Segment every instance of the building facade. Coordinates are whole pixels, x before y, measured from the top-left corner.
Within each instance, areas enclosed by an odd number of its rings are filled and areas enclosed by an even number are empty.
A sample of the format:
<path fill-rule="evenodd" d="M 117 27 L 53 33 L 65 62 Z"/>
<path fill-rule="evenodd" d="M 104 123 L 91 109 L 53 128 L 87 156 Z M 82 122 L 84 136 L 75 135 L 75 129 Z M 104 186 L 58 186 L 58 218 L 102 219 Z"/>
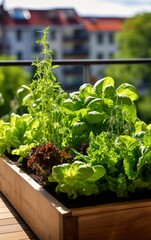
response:
<path fill-rule="evenodd" d="M 49 36 L 50 46 L 55 53 L 54 58 L 57 59 L 108 59 L 116 52 L 118 47 L 115 41 L 115 34 L 122 29 L 124 18 L 85 17 L 79 16 L 75 9 L 71 8 L 67 8 L 43 10 L 13 9 L 9 11 L 5 11 L 1 5 L 0 18 L 0 48 L 1 54 L 6 54 L 15 57 L 20 60 L 35 60 L 36 56 L 40 54 L 41 50 L 41 46 L 36 43 L 37 40 L 41 38 L 43 29 L 48 26 L 50 27 L 50 31 Z M 82 66 L 66 66 L 62 67 L 60 66 L 56 71 L 57 78 L 65 88 L 75 88 L 81 85 L 83 81 Z M 98 66 L 91 66 L 91 77 L 90 81 L 94 81 L 101 77 L 104 67 Z"/>

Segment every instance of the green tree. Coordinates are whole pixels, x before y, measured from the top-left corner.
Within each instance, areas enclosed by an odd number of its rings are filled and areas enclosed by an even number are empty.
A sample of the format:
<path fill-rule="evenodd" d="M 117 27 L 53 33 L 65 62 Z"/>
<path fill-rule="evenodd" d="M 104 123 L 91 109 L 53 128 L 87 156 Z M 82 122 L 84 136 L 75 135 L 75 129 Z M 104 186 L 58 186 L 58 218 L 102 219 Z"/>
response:
<path fill-rule="evenodd" d="M 144 13 L 135 16 L 131 18 L 125 20 L 122 31 L 121 31 L 116 35 L 116 39 L 117 43 L 119 49 L 113 57 L 113 58 L 118 59 L 144 58 L 151 58 L 151 13 Z M 127 64 L 123 65 L 111 65 L 106 68 L 106 75 L 111 75 L 115 79 L 117 86 L 124 82 L 128 82 L 133 84 L 139 89 L 140 95 L 144 95 L 144 88 L 145 90 L 145 96 L 141 97 L 137 104 L 138 108 L 139 114 L 145 121 L 149 121 L 151 118 L 151 109 L 150 104 L 146 104 L 150 101 L 148 99 L 149 97 L 151 102 L 151 68 L 150 64 Z M 147 100 L 143 99 L 147 96 Z M 144 108 L 143 106 L 144 103 Z"/>
<path fill-rule="evenodd" d="M 17 110 L 18 105 L 17 101 L 15 101 L 17 89 L 23 84 L 28 84 L 30 81 L 30 75 L 23 67 L 17 66 L 1 66 L 0 69 L 0 93 L 2 94 L 4 101 L 4 103 L 0 105 L 0 117 L 4 117 L 5 115 L 9 115 L 10 112 L 14 110 L 14 111 Z M 1 57 L 0 55 L 0 60 L 14 60 L 14 58 L 3 55 Z"/>

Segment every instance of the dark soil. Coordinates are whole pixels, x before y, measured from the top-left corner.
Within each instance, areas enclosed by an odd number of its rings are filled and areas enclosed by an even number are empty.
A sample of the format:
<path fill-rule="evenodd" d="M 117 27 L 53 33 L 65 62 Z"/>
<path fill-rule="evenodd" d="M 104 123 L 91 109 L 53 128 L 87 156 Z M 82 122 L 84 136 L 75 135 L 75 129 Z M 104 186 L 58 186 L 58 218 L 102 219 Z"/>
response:
<path fill-rule="evenodd" d="M 74 199 L 70 199 L 66 196 L 68 195 L 63 193 L 58 194 L 55 192 L 56 184 L 54 183 L 47 183 L 47 185 L 44 185 L 43 181 L 41 176 L 37 176 L 35 171 L 27 167 L 26 162 L 24 164 L 20 164 L 15 161 L 17 165 L 33 179 L 39 184 L 48 192 L 53 196 L 65 206 L 68 208 L 74 208 L 90 206 L 94 206 L 102 204 L 113 203 L 129 201 L 136 200 L 148 199 L 151 198 L 151 191 L 145 190 L 139 190 L 137 193 L 129 195 L 129 198 L 117 198 L 116 194 L 110 191 L 102 192 L 104 193 L 96 196 L 93 195 L 89 196 L 79 196 L 78 198 Z M 12 157 L 8 156 L 11 160 L 12 160 Z M 16 160 L 16 156 L 14 159 Z"/>

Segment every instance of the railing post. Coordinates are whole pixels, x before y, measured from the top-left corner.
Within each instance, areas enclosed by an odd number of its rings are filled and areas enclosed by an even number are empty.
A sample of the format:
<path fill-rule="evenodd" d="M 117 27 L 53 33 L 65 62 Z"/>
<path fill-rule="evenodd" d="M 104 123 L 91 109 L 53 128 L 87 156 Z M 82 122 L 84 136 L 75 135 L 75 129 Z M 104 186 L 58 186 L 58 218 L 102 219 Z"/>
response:
<path fill-rule="evenodd" d="M 91 76 L 90 71 L 90 65 L 83 65 L 83 83 L 89 83 L 90 81 L 90 74 Z"/>

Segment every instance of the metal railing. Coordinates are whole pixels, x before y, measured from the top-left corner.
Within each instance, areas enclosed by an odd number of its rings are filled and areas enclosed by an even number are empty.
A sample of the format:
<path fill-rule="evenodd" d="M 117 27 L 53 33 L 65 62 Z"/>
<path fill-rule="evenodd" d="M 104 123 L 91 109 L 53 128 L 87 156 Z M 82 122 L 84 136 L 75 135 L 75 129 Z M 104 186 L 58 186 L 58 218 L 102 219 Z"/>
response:
<path fill-rule="evenodd" d="M 113 65 L 120 64 L 151 64 L 151 58 L 134 58 L 132 59 L 75 59 L 57 60 L 53 60 L 53 65 L 62 65 L 60 66 L 67 65 L 79 65 L 83 66 L 83 71 L 84 81 L 87 82 L 89 78 L 90 74 L 90 66 L 93 65 L 104 65 L 115 64 Z M 0 62 L 0 66 L 31 66 L 32 64 L 33 63 L 37 61 L 33 60 L 1 60 Z"/>

